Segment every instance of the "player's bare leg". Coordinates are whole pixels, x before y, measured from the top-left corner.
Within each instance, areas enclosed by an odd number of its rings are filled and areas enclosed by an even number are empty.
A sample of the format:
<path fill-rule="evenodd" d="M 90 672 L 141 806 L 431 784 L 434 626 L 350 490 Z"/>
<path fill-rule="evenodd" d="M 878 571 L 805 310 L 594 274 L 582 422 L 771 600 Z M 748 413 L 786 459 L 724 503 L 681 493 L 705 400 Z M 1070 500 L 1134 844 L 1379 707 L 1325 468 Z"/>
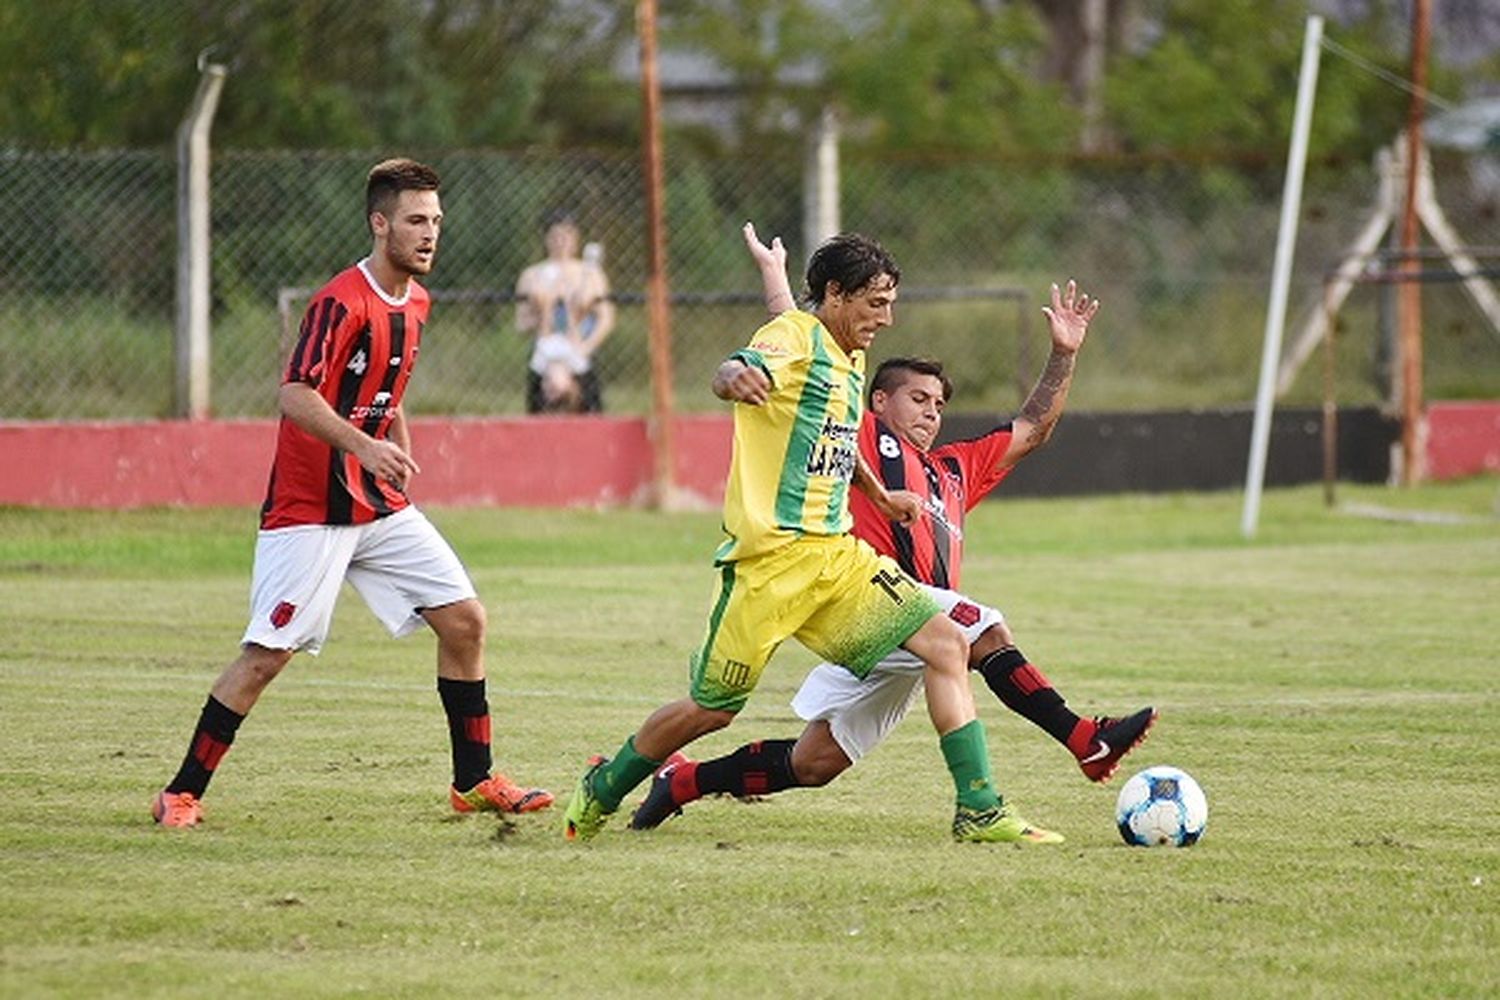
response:
<path fill-rule="evenodd" d="M 422 615 L 438 637 L 437 673 L 440 678 L 471 681 L 484 679 L 483 653 L 487 626 L 487 615 L 483 605 L 476 599 L 471 598 L 439 607 L 423 610 Z"/>
<path fill-rule="evenodd" d="M 825 720 L 816 720 L 808 723 L 792 748 L 791 755 L 792 769 L 800 787 L 819 787 L 829 783 L 852 766 L 852 761 L 833 736 L 830 723 Z"/>
<path fill-rule="evenodd" d="M 962 633 L 955 624 L 943 615 L 934 615 L 902 645 L 924 662 L 924 678 L 929 715 L 939 735 L 946 736 L 976 721 L 976 711 L 967 671 L 968 649 Z"/>
<path fill-rule="evenodd" d="M 242 646 L 240 655 L 222 671 L 211 690 L 211 695 L 224 705 L 242 716 L 248 714 L 266 688 L 280 673 L 294 655 L 292 650 L 272 649 L 253 643 L 247 643 Z"/>
<path fill-rule="evenodd" d="M 658 762 L 700 737 L 728 726 L 735 717 L 735 712 L 705 708 L 689 698 L 682 698 L 660 708 L 650 716 L 635 734 L 634 743 L 636 751 L 646 758 Z"/>

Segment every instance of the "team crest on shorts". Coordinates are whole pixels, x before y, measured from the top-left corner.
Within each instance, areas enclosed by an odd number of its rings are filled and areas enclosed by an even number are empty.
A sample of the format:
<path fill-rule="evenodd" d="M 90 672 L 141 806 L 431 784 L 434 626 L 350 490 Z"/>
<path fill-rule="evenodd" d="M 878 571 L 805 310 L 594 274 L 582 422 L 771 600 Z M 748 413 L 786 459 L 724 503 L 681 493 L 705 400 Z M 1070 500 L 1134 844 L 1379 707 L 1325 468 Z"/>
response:
<path fill-rule="evenodd" d="M 271 612 L 269 619 L 275 628 L 281 628 L 290 622 L 296 611 L 296 606 L 290 602 L 282 601 Z"/>
<path fill-rule="evenodd" d="M 979 621 L 981 614 L 980 609 L 972 603 L 961 601 L 953 606 L 949 613 L 949 617 L 958 624 L 965 627 L 971 627 Z"/>

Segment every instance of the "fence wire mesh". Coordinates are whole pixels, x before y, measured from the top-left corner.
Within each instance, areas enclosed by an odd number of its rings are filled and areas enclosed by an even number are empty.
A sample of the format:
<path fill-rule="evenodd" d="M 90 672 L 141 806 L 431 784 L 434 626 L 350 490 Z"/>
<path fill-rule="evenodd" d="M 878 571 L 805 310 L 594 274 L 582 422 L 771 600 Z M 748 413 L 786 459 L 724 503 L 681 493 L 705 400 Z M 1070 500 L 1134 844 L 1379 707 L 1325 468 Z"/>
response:
<path fill-rule="evenodd" d="M 1048 346 L 1040 309 L 1050 283 L 1073 277 L 1105 303 L 1080 364 L 1071 405 L 1096 410 L 1248 405 L 1254 396 L 1281 192 L 1281 166 L 1174 162 L 883 159 L 845 154 L 840 185 L 843 225 L 881 238 L 904 267 L 897 325 L 878 339 L 873 358 L 913 352 L 946 359 L 958 382 L 957 409 L 1009 410 L 1036 374 Z M 175 158 L 170 151 L 66 152 L 0 151 L 0 194 L 25 214 L 0 247 L 1 417 L 15 419 L 152 418 L 172 414 L 176 255 Z M 523 413 L 530 338 L 515 326 L 514 285 L 522 268 L 542 258 L 544 220 L 560 209 L 572 213 L 585 241 L 599 243 L 618 307 L 618 328 L 595 358 L 607 412 L 638 415 L 649 407 L 643 194 L 639 164 L 626 155 L 425 151 L 444 177 L 444 234 L 436 268 L 427 281 L 437 299 L 408 403 L 413 414 L 489 415 Z M 270 416 L 283 358 L 309 292 L 368 250 L 361 187 L 374 153 L 219 151 L 212 165 L 212 409 L 217 416 Z M 669 151 L 666 209 L 677 403 L 684 411 L 717 407 L 706 386 L 713 369 L 763 319 L 755 273 L 738 239 L 746 219 L 788 242 L 795 284 L 809 248 L 802 245 L 802 164 L 794 159 L 673 157 Z M 1315 163 L 1308 173 L 1288 330 L 1318 304 L 1322 281 L 1374 209 L 1378 179 L 1371 165 Z M 1424 287 L 1427 395 L 1433 398 L 1500 397 L 1500 338 L 1456 282 Z M 1439 159 L 1434 167 L 1439 201 L 1467 244 L 1500 246 L 1500 197 L 1469 158 Z M 1380 296 L 1360 288 L 1340 313 L 1340 393 L 1344 402 L 1379 402 Z M 1314 364 L 1296 380 L 1288 400 L 1310 403 L 1321 391 Z"/>

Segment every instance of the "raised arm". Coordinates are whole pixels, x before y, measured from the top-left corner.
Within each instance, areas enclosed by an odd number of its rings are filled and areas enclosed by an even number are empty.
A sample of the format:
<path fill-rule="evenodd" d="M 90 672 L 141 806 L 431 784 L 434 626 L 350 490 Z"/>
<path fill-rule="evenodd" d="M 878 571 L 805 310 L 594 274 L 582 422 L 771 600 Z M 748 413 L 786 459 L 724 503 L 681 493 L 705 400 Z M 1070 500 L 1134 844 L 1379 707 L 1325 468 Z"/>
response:
<path fill-rule="evenodd" d="M 1085 339 L 1089 323 L 1098 311 L 1099 301 L 1078 293 L 1076 283 L 1070 279 L 1062 292 L 1055 283 L 1051 287 L 1051 303 L 1042 310 L 1048 319 L 1052 342 L 1050 353 L 1043 371 L 1014 421 L 1012 440 L 1000 463 L 1003 467 L 1013 465 L 1047 441 L 1063 411 L 1074 374 L 1077 354 Z"/>
<path fill-rule="evenodd" d="M 775 316 L 795 307 L 796 303 L 786 272 L 786 251 L 779 236 L 773 238 L 769 247 L 759 240 L 753 223 L 746 222 L 741 232 L 746 245 L 760 272 L 763 288 L 764 301 L 769 314 Z"/>

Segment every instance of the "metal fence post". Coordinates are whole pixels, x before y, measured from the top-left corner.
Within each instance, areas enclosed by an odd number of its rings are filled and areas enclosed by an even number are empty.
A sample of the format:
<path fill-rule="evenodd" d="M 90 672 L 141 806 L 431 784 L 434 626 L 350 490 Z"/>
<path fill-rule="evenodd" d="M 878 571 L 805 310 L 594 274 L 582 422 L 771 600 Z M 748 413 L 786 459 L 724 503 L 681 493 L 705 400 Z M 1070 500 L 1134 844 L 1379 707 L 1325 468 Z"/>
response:
<path fill-rule="evenodd" d="M 177 251 L 175 344 L 176 372 L 174 400 L 176 416 L 194 419 L 207 418 L 210 411 L 210 322 L 211 288 L 210 223 L 210 130 L 227 71 L 223 65 L 206 62 L 207 49 L 199 57 L 200 80 L 192 104 L 177 133 Z"/>
<path fill-rule="evenodd" d="M 803 230 L 804 254 L 809 255 L 822 242 L 840 231 L 840 196 L 839 131 L 837 115 L 832 106 L 824 106 L 808 144 L 803 183 Z"/>

